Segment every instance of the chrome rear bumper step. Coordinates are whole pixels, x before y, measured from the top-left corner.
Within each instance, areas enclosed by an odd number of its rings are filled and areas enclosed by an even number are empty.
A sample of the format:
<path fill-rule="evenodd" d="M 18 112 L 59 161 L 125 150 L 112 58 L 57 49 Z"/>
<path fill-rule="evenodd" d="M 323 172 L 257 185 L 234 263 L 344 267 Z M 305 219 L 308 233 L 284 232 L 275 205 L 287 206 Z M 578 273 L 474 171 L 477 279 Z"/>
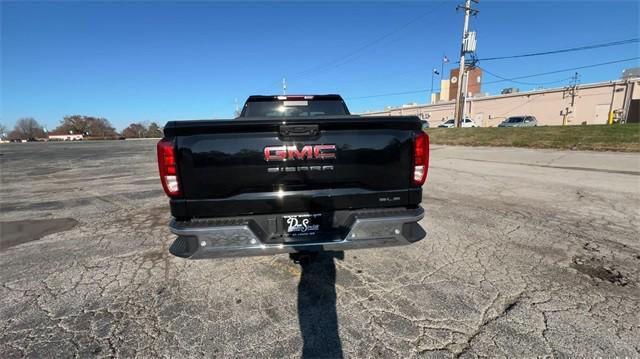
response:
<path fill-rule="evenodd" d="M 228 220 L 221 222 L 217 220 L 208 221 L 180 222 L 172 220 L 170 224 L 170 231 L 178 236 L 170 248 L 171 253 L 180 257 L 192 259 L 200 259 L 226 257 L 236 257 L 268 255 L 309 251 L 332 251 L 406 245 L 423 239 L 427 234 L 418 223 L 424 216 L 424 210 L 419 207 L 390 213 L 380 212 L 373 212 L 360 216 L 355 214 L 347 233 L 344 237 L 334 240 L 285 243 L 268 243 L 260 238 L 260 229 L 255 226 L 249 218 Z"/>

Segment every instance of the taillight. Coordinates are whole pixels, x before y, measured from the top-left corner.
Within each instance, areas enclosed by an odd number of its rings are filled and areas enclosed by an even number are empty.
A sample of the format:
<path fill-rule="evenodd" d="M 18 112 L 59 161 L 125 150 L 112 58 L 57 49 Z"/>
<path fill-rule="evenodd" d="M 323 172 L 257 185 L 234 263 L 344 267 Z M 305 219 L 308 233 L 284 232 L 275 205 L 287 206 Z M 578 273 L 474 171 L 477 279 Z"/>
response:
<path fill-rule="evenodd" d="M 425 183 L 427 175 L 429 162 L 429 136 L 423 132 L 415 137 L 414 148 L 414 162 L 413 181 L 415 185 L 421 186 Z"/>
<path fill-rule="evenodd" d="M 159 171 L 162 185 L 165 192 L 169 197 L 177 197 L 181 195 L 177 174 L 175 151 L 172 140 L 163 139 L 157 143 L 157 151 Z"/>

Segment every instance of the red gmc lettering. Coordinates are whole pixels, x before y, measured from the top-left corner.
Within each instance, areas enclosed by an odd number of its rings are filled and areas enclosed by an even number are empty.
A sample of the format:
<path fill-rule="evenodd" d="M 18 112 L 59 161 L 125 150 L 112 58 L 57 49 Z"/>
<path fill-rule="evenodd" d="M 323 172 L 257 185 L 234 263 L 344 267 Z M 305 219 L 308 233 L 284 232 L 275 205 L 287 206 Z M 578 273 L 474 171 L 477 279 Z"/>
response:
<path fill-rule="evenodd" d="M 297 146 L 268 146 L 264 148 L 264 159 L 267 161 L 284 161 L 288 159 L 291 160 L 320 159 L 322 160 L 327 159 L 332 159 L 336 158 L 336 145 L 304 145 L 300 151 Z"/>
<path fill-rule="evenodd" d="M 266 161 L 284 161 L 286 158 L 286 150 L 287 150 L 286 146 L 274 146 L 270 147 L 265 147 L 264 150 L 264 157 Z"/>
<path fill-rule="evenodd" d="M 288 159 L 290 160 L 297 159 L 301 160 L 313 158 L 313 146 L 309 145 L 303 147 L 301 151 L 298 151 L 297 147 L 295 146 L 287 146 L 288 154 Z"/>
<path fill-rule="evenodd" d="M 335 145 L 318 145 L 314 147 L 314 157 L 317 159 L 334 159 L 336 156 L 335 152 L 336 148 Z"/>

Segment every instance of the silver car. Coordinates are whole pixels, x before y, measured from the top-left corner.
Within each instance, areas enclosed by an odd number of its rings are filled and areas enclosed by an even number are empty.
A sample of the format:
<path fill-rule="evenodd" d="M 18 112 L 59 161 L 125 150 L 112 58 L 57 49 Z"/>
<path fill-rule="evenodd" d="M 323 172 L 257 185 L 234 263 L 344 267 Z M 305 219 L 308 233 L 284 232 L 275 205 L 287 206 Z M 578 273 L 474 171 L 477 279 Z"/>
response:
<path fill-rule="evenodd" d="M 537 119 L 533 116 L 514 116 L 506 119 L 497 126 L 500 127 L 532 127 L 537 126 Z"/>

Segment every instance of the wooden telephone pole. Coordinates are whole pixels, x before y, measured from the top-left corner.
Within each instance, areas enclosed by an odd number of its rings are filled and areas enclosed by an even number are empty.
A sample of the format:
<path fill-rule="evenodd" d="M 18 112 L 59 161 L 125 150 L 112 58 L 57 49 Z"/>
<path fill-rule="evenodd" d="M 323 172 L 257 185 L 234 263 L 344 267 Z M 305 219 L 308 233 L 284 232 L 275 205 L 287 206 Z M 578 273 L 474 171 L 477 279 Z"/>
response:
<path fill-rule="evenodd" d="M 563 126 L 567 125 L 568 119 L 569 114 L 573 113 L 573 109 L 575 104 L 575 98 L 577 95 L 577 88 L 579 76 L 578 72 L 575 72 L 574 76 L 572 76 L 572 81 L 573 79 L 572 85 L 567 88 L 563 94 L 563 98 L 571 96 L 571 102 L 570 107 L 566 107 L 565 109 L 560 112 L 563 118 Z"/>

